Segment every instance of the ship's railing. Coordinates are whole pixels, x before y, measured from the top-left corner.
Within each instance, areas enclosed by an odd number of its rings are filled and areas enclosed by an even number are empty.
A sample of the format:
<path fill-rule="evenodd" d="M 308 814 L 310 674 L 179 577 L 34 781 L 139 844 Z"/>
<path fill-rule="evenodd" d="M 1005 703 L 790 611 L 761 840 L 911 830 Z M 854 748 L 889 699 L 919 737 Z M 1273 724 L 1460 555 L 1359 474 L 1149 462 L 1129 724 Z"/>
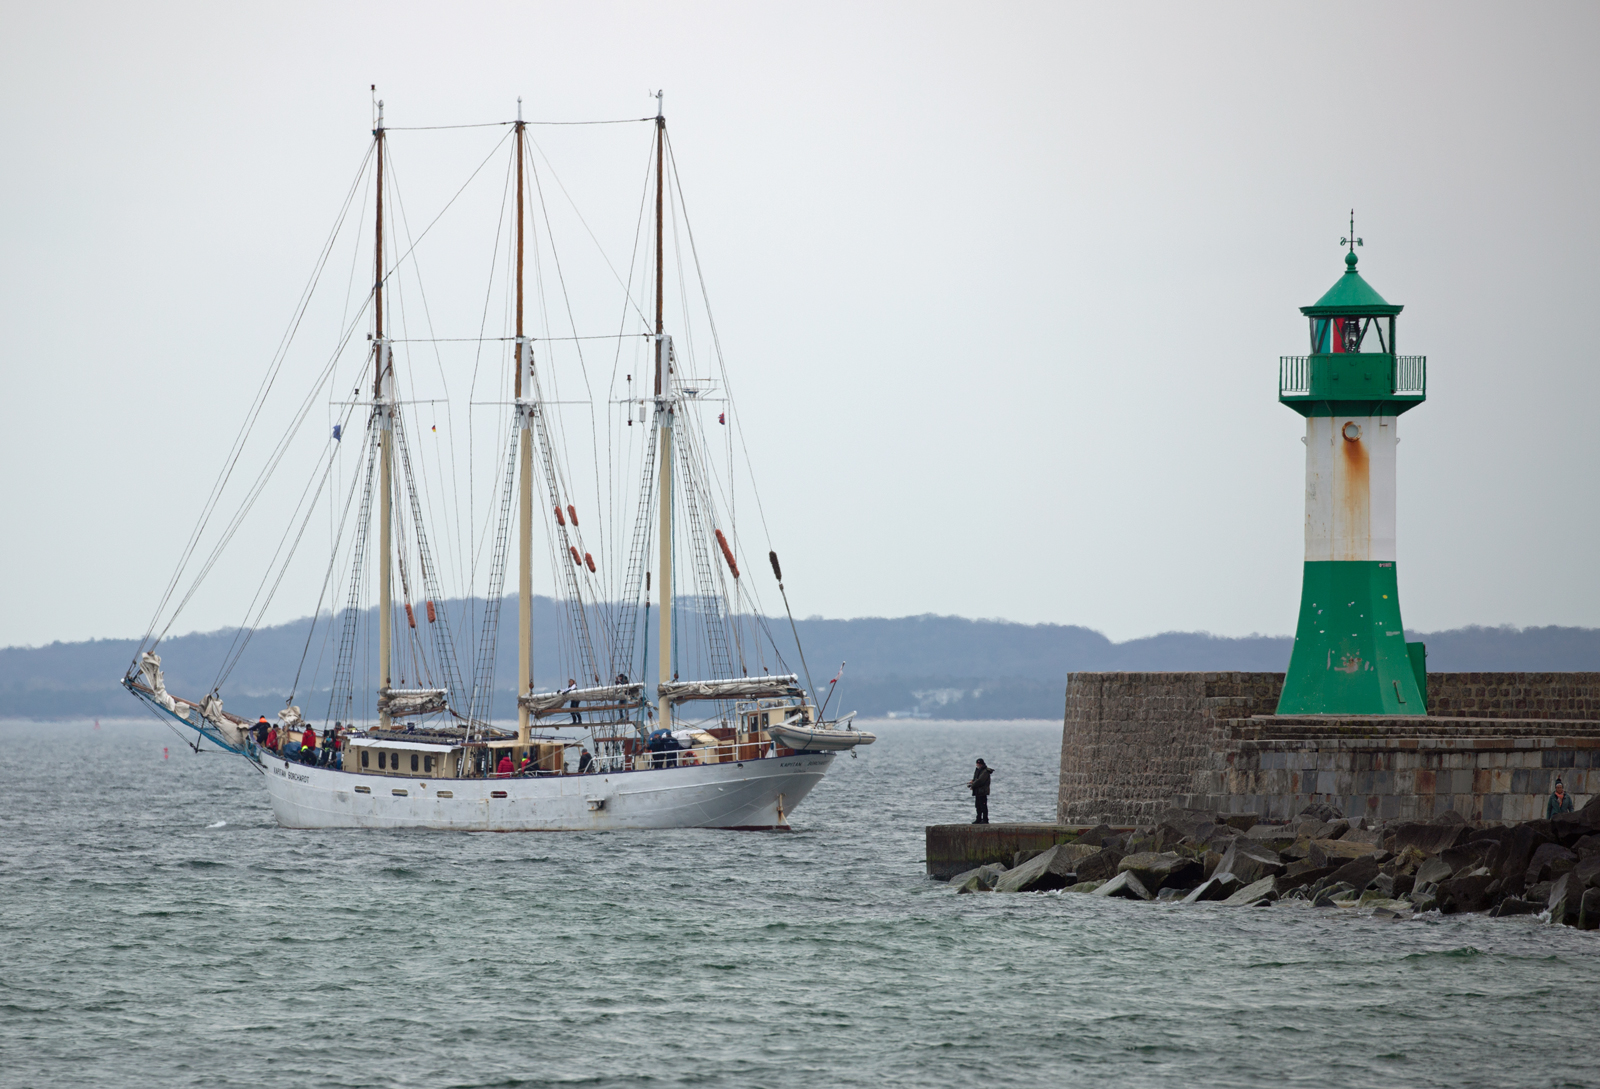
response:
<path fill-rule="evenodd" d="M 1393 393 L 1407 395 L 1426 395 L 1426 356 L 1395 356 Z"/>
<path fill-rule="evenodd" d="M 1310 379 L 1311 369 L 1309 356 L 1282 356 L 1280 360 L 1280 396 L 1305 396 L 1310 394 Z"/>

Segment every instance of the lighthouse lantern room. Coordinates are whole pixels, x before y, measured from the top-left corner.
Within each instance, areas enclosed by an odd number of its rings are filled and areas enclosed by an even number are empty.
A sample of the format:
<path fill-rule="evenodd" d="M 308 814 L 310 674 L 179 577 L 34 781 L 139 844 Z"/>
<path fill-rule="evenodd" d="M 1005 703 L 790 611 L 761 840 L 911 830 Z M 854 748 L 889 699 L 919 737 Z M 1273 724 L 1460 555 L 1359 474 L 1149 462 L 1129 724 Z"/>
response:
<path fill-rule="evenodd" d="M 1397 417 L 1425 400 L 1426 357 L 1397 355 L 1397 318 L 1404 307 L 1388 303 L 1358 273 L 1353 214 L 1343 276 L 1313 305 L 1301 308 L 1309 323 L 1309 354 L 1280 359 L 1279 400 L 1306 418 L 1305 551 L 1301 607 L 1290 663 L 1278 709 L 1279 715 L 1422 715 L 1426 709 L 1425 651 L 1422 644 L 1405 642 L 1397 586 L 1395 520 Z"/>

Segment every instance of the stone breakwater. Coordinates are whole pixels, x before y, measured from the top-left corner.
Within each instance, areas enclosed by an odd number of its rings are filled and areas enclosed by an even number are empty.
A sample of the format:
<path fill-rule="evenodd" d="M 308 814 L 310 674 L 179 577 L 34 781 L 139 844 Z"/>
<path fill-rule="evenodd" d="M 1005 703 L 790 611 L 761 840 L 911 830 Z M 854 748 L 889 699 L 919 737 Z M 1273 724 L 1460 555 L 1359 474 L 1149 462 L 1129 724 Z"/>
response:
<path fill-rule="evenodd" d="M 959 894 L 1062 891 L 1135 900 L 1220 901 L 1226 905 L 1265 907 L 1281 900 L 1300 899 L 1319 907 L 1362 911 L 1381 919 L 1405 919 L 1422 912 L 1482 912 L 1493 916 L 1547 914 L 1549 921 L 1587 929 L 1600 929 L 1600 801 L 1599 797 L 1576 812 L 1509 825 L 1472 822 L 1453 810 L 1428 821 L 1370 822 L 1363 818 L 1348 819 L 1326 806 L 1311 807 L 1288 822 L 1263 822 L 1254 816 L 1173 809 L 1159 815 L 1155 823 L 1125 831 L 1103 825 L 1088 829 L 1056 829 L 1053 846 L 1018 850 L 1008 864 L 990 863 L 954 875 L 949 882 Z"/>
<path fill-rule="evenodd" d="M 1064 824 L 1140 824 L 1171 806 L 1286 820 L 1309 806 L 1326 805 L 1367 821 L 1428 820 L 1449 810 L 1481 821 L 1524 821 L 1538 817 L 1558 775 L 1580 803 L 1600 794 L 1600 673 L 1428 674 L 1427 715 L 1392 717 L 1275 715 L 1283 674 L 1220 672 L 1216 673 L 1073 673 L 1068 681 L 1061 753 L 1057 820 Z"/>

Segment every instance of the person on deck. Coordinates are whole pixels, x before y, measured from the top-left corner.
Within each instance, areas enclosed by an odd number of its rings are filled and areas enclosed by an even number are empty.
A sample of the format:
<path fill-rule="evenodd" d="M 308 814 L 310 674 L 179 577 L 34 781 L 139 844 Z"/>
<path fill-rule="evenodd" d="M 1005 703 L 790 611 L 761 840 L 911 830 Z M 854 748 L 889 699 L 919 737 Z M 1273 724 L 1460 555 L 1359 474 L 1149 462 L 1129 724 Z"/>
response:
<path fill-rule="evenodd" d="M 265 746 L 267 737 L 270 731 L 270 725 L 265 715 L 261 715 L 254 727 L 253 731 L 257 744 L 261 746 Z"/>
<path fill-rule="evenodd" d="M 989 824 L 988 802 L 992 769 L 987 766 L 982 758 L 977 758 L 974 775 L 967 785 L 972 792 L 975 805 L 976 817 L 972 824 Z"/>
<path fill-rule="evenodd" d="M 514 771 L 512 759 L 509 750 L 502 755 L 496 770 L 496 776 L 501 778 L 510 777 Z"/>
<path fill-rule="evenodd" d="M 1554 785 L 1554 791 L 1548 800 L 1547 805 L 1546 819 L 1552 819 L 1562 813 L 1570 813 L 1574 811 L 1574 805 L 1572 797 L 1566 793 L 1562 779 L 1556 778 Z"/>
<path fill-rule="evenodd" d="M 573 709 L 571 712 L 571 722 L 576 724 L 582 722 L 582 718 L 580 713 L 576 709 L 580 707 L 580 701 L 575 699 L 569 702 L 569 707 Z M 577 691 L 577 684 L 575 678 L 569 678 L 568 686 L 560 691 L 564 694 L 571 693 Z"/>
<path fill-rule="evenodd" d="M 276 724 L 270 726 L 266 736 L 265 746 L 266 745 L 267 750 L 277 752 L 279 744 L 279 736 Z"/>
<path fill-rule="evenodd" d="M 301 743 L 301 758 L 303 762 L 310 764 L 316 764 L 318 738 L 314 728 L 308 725 L 302 736 Z"/>
<path fill-rule="evenodd" d="M 578 763 L 578 774 L 589 774 L 593 769 L 593 759 L 588 750 L 585 748 L 580 750 L 580 757 Z"/>

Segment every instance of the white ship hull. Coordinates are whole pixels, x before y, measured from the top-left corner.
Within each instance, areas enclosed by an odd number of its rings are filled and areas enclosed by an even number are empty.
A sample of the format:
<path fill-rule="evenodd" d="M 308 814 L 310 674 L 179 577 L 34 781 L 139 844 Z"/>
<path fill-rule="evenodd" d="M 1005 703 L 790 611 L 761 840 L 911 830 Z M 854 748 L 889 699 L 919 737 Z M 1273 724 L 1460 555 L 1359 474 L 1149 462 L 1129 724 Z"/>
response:
<path fill-rule="evenodd" d="M 352 773 L 305 766 L 268 754 L 262 762 L 276 820 L 287 828 L 417 828 L 465 831 L 560 831 L 683 828 L 785 830 L 788 817 L 824 775 L 835 757 L 831 752 L 805 754 L 717 764 L 597 774 L 503 779 L 431 779 Z"/>

